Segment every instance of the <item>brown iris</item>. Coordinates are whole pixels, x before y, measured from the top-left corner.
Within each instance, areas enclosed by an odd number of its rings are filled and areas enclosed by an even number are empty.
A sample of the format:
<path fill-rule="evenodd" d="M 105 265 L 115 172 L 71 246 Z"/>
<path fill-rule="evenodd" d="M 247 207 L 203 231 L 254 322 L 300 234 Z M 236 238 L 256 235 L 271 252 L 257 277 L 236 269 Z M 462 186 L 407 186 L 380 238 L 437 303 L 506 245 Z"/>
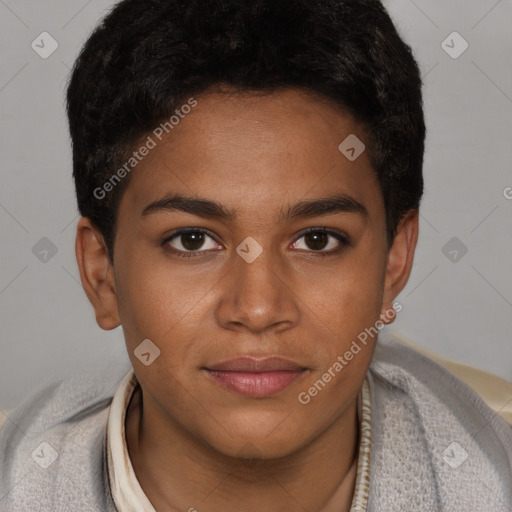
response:
<path fill-rule="evenodd" d="M 328 241 L 328 234 L 321 232 L 314 232 L 304 235 L 306 243 L 311 249 L 318 250 L 323 249 L 327 245 Z"/>
<path fill-rule="evenodd" d="M 183 233 L 180 235 L 181 237 L 182 244 L 184 248 L 191 251 L 196 250 L 201 248 L 204 243 L 205 234 L 200 232 L 192 232 L 188 233 Z"/>

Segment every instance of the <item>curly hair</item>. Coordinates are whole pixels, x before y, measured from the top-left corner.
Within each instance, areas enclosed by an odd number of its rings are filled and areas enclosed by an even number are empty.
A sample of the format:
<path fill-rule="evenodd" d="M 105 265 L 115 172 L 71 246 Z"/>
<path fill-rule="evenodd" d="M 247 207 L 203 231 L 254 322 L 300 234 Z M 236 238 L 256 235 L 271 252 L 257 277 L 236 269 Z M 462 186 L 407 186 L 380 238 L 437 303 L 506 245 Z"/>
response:
<path fill-rule="evenodd" d="M 67 90 L 67 112 L 73 152 L 73 174 L 80 214 L 90 219 L 103 235 L 112 263 L 118 206 L 130 177 L 125 178 L 112 192 L 100 199 L 94 193 L 126 159 L 138 141 L 175 112 L 184 99 L 202 92 L 215 85 L 226 84 L 238 92 L 258 91 L 269 93 L 284 88 L 299 87 L 320 95 L 350 115 L 364 128 L 366 151 L 378 179 L 384 199 L 388 245 L 394 239 L 400 219 L 410 210 L 418 208 L 423 192 L 423 161 L 425 134 L 420 72 L 410 47 L 400 37 L 387 11 L 379 0 L 123 0 L 116 4 L 90 35 L 74 64 Z"/>

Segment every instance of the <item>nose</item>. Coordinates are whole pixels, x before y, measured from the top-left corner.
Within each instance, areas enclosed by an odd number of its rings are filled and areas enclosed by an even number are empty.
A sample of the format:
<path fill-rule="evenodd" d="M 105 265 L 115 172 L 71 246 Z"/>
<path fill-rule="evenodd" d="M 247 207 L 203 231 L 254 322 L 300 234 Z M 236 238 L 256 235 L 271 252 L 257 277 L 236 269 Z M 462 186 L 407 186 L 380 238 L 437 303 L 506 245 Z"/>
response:
<path fill-rule="evenodd" d="M 281 261 L 277 255 L 268 250 L 264 250 L 252 263 L 245 260 L 237 254 L 234 255 L 233 267 L 227 277 L 224 290 L 218 305 L 217 312 L 218 321 L 222 327 L 231 330 L 246 330 L 254 333 L 273 332 L 279 332 L 296 326 L 299 318 L 299 303 L 297 295 L 293 290 L 290 271 L 286 269 L 285 263 Z"/>

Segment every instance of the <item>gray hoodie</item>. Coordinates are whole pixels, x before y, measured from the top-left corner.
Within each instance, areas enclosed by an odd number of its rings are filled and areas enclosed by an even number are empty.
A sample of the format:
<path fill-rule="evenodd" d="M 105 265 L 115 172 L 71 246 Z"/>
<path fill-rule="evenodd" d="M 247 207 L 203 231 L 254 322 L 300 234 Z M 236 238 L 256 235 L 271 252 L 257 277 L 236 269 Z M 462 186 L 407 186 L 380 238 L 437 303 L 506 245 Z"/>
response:
<path fill-rule="evenodd" d="M 494 413 L 472 389 L 437 363 L 397 340 L 384 330 L 379 339 L 367 376 L 370 387 L 372 416 L 370 474 L 368 512 L 408 511 L 421 512 L 510 512 L 512 508 L 512 428 Z M 116 512 L 109 485 L 106 458 L 106 425 L 113 394 L 130 367 L 116 365 L 79 373 L 46 387 L 17 407 L 0 430 L 0 512 Z"/>

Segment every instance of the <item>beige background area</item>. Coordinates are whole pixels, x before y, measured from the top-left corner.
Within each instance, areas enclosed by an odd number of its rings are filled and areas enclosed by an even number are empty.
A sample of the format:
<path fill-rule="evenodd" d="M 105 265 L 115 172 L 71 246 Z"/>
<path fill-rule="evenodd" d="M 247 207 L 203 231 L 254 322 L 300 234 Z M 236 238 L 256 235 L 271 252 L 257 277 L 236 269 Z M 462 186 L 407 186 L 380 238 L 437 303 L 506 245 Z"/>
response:
<path fill-rule="evenodd" d="M 442 356 L 479 368 L 512 381 L 512 66 L 511 0 L 394 0 L 385 2 L 403 37 L 412 47 L 421 66 L 424 83 L 424 104 L 428 131 L 424 169 L 426 185 L 416 259 L 410 282 L 398 299 L 404 307 L 390 331 Z M 105 0 L 0 0 L 0 147 L 2 156 L 0 179 L 0 409 L 10 409 L 45 382 L 65 376 L 78 368 L 109 359 L 114 365 L 127 361 L 121 328 L 107 333 L 97 328 L 91 308 L 80 285 L 74 254 L 74 240 L 77 212 L 71 173 L 71 155 L 64 108 L 64 93 L 69 69 L 86 37 L 113 2 Z M 46 52 L 59 45 L 46 59 L 40 55 L 43 49 L 30 46 L 47 37 Z M 453 58 L 465 45 L 469 46 L 459 57 Z"/>

